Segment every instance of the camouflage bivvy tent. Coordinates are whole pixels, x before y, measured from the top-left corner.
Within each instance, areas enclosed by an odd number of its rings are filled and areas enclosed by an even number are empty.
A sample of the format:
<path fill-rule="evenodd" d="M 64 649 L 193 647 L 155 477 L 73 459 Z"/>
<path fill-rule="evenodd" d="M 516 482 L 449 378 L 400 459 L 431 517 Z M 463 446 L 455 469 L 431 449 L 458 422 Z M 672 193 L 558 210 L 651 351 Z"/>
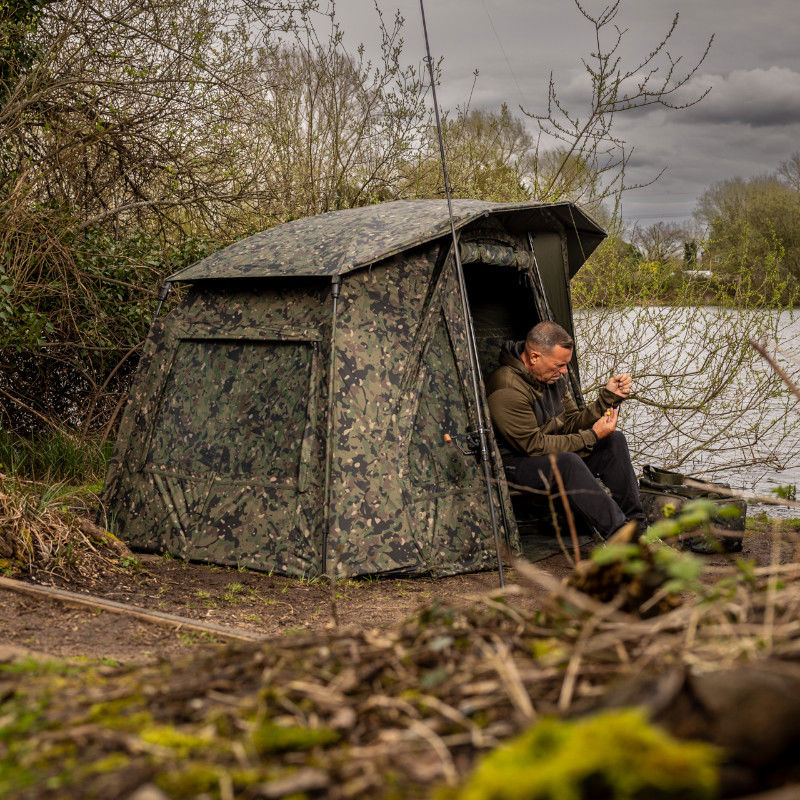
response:
<path fill-rule="evenodd" d="M 108 473 L 105 502 L 116 531 L 132 546 L 197 560 L 269 570 L 290 576 L 445 575 L 484 569 L 497 564 L 488 503 L 494 503 L 502 540 L 512 551 L 518 548 L 518 535 L 495 443 L 490 437 L 492 479 L 488 486 L 467 434 L 477 420 L 469 372 L 468 330 L 461 303 L 446 201 L 403 201 L 334 212 L 290 222 L 235 243 L 170 278 L 187 286 L 181 305 L 153 324 L 131 392 Z M 501 341 L 520 337 L 547 314 L 572 331 L 569 279 L 605 236 L 601 228 L 574 204 L 495 203 L 456 199 L 453 208 L 480 364 L 484 375 L 495 368 Z"/>

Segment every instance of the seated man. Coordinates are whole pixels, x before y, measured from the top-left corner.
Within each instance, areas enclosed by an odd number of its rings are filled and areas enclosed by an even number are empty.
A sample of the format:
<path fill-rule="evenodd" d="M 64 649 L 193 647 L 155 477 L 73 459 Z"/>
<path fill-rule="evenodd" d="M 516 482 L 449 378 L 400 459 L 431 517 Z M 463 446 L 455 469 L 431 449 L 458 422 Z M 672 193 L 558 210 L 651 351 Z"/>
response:
<path fill-rule="evenodd" d="M 541 322 L 531 329 L 524 342 L 506 342 L 501 350 L 500 367 L 489 377 L 486 387 L 489 407 L 508 480 L 512 483 L 536 490 L 555 491 L 550 454 L 554 454 L 571 507 L 605 539 L 631 519 L 644 525 L 644 514 L 626 440 L 616 429 L 618 415 L 616 409 L 630 394 L 631 378 L 626 374 L 614 376 L 600 392 L 597 401 L 580 411 L 570 396 L 565 378 L 573 351 L 573 340 L 562 327 L 553 322 Z M 594 477 L 600 477 L 611 492 L 610 498 Z"/>

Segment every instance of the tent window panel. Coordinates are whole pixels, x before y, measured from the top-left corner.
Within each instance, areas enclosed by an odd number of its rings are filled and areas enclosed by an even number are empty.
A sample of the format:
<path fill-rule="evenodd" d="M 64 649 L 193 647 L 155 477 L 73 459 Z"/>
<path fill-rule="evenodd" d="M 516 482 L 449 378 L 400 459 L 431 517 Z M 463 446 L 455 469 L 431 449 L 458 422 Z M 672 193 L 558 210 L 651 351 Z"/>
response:
<path fill-rule="evenodd" d="M 149 465 L 189 474 L 213 473 L 223 477 L 268 477 L 283 482 L 297 477 L 301 446 L 307 423 L 307 411 L 311 377 L 312 349 L 310 343 L 204 340 L 183 340 L 178 346 L 172 369 L 164 388 L 162 405 L 156 424 L 147 461 Z"/>
<path fill-rule="evenodd" d="M 453 444 L 446 445 L 443 438 L 446 433 L 452 436 L 463 434 L 469 428 L 465 401 L 460 385 L 454 357 L 443 318 L 437 326 L 423 365 L 424 374 L 419 403 L 409 447 L 409 475 L 412 486 L 434 491 L 443 491 L 468 485 L 471 481 L 473 471 L 468 464 L 468 457 L 462 455 Z"/>

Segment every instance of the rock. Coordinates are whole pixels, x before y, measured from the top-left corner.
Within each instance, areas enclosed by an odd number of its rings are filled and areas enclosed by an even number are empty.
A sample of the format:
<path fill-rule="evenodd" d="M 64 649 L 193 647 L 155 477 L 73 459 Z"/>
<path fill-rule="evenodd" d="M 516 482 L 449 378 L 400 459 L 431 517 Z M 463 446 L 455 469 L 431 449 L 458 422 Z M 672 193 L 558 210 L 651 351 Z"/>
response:
<path fill-rule="evenodd" d="M 648 709 L 652 720 L 679 738 L 704 740 L 723 748 L 724 758 L 721 779 L 722 797 L 736 796 L 782 782 L 784 777 L 796 778 L 797 751 L 800 746 L 800 665 L 777 660 L 762 662 L 738 665 L 734 668 L 697 673 L 684 669 L 671 670 L 656 676 L 640 677 L 619 685 L 599 701 L 581 709 L 580 713 L 602 709 L 638 706 Z"/>

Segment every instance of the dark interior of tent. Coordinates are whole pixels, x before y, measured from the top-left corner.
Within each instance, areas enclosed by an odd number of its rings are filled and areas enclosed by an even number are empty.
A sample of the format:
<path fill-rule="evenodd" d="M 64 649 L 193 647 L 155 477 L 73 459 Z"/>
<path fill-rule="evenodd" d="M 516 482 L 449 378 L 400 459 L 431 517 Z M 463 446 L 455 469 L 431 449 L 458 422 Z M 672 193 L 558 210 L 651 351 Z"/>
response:
<path fill-rule="evenodd" d="M 464 272 L 482 374 L 486 376 L 499 366 L 498 358 L 501 345 L 506 340 L 522 340 L 533 325 L 540 321 L 527 273 L 516 268 L 478 263 L 464 265 Z"/>

